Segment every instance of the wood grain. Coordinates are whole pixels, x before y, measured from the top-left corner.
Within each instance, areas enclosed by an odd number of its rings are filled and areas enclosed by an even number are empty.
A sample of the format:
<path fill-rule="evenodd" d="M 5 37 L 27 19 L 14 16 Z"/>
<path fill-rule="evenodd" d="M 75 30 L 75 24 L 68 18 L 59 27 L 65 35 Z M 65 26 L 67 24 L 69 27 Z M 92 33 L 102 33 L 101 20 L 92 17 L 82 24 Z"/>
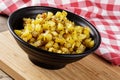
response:
<path fill-rule="evenodd" d="M 0 80 L 13 80 L 9 75 L 4 72 L 5 71 L 0 70 Z"/>
<path fill-rule="evenodd" d="M 7 26 L 7 18 L 3 16 L 0 16 L 0 32 L 5 31 L 8 29 Z"/>
<path fill-rule="evenodd" d="M 21 49 L 12 36 L 8 30 L 6 31 L 4 31 L 0 32 L 0 68 L 2 69 L 10 75 L 16 80 L 120 80 L 120 67 L 118 66 L 114 66 L 109 63 L 96 55 L 94 53 L 84 58 L 83 59 L 73 63 L 69 64 L 65 67 L 61 69 L 57 70 L 50 70 L 39 67 L 33 64 L 29 59 L 26 53 Z"/>
<path fill-rule="evenodd" d="M 1 33 L 0 34 L 0 53 L 0 61 L 1 59 L 0 65 L 0 67 L 2 63 L 7 64 L 3 66 L 7 69 L 6 72 L 7 72 L 8 69 L 12 70 L 8 73 L 12 72 L 11 73 L 10 75 L 17 80 L 22 80 L 23 78 L 27 80 L 57 80 L 55 79 L 60 80 L 94 80 L 119 80 L 120 78 L 120 68 L 117 66 L 113 66 L 110 64 L 104 61 L 100 58 L 94 54 L 92 54 L 79 61 L 73 63 L 66 66 L 65 68 L 57 70 L 48 70 L 37 66 L 32 63 L 31 62 L 28 58 L 27 54 L 18 46 L 16 42 L 8 31 L 6 31 Z M 19 76 L 15 77 L 15 73 L 17 73 L 20 77 L 21 78 L 17 77 Z M 5 70 L 6 69 L 2 68 L 3 69 Z M 10 66 L 8 67 L 5 66 Z"/>

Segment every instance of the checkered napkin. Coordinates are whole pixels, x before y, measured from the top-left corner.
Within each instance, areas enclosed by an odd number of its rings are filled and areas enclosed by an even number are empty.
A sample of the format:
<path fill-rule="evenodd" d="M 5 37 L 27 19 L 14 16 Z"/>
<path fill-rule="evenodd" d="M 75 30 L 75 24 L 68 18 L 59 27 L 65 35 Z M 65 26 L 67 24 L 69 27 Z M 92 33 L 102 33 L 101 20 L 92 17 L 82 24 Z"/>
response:
<path fill-rule="evenodd" d="M 93 24 L 97 28 L 100 33 L 102 38 L 102 42 L 100 46 L 96 51 L 95 53 L 100 56 L 109 61 L 113 64 L 118 65 L 120 65 L 120 1 L 118 0 L 0 0 L 0 14 L 5 14 L 9 15 L 16 10 L 23 7 L 32 6 L 50 6 L 64 9 L 70 11 L 79 15 L 85 18 Z"/>

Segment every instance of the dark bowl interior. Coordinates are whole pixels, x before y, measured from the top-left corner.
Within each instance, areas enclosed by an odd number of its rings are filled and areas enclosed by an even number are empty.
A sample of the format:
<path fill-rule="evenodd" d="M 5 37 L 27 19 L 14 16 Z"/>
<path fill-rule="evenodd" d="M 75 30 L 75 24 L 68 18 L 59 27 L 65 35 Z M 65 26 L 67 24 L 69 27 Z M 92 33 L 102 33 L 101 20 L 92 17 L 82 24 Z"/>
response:
<path fill-rule="evenodd" d="M 46 51 L 35 47 L 24 41 L 14 33 L 14 29 L 22 29 L 23 27 L 23 18 L 35 18 L 37 14 L 50 11 L 54 13 L 56 13 L 58 11 L 64 11 L 61 9 L 51 7 L 39 6 L 33 6 L 31 7 L 26 7 L 18 10 L 13 13 L 9 16 L 8 22 L 8 26 L 9 30 L 22 49 L 28 54 L 30 60 L 37 65 L 47 68 L 54 69 L 58 69 L 64 67 L 66 64 L 79 60 L 84 57 L 91 53 L 92 53 L 99 47 L 101 40 L 100 34 L 99 33 L 93 25 L 85 19 L 75 14 L 68 11 L 67 10 L 68 15 L 67 18 L 72 21 L 73 21 L 77 24 L 82 26 L 86 26 L 90 27 L 91 31 L 91 36 L 95 42 L 95 43 L 94 47 L 90 49 L 86 49 L 86 51 L 84 53 L 80 54 L 58 54 Z"/>

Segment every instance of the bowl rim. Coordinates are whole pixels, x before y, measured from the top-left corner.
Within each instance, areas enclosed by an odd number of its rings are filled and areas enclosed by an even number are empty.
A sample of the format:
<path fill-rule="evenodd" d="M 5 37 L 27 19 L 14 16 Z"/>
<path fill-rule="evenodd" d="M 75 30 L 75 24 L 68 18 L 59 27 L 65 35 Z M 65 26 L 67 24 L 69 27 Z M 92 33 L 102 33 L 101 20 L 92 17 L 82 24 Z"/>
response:
<path fill-rule="evenodd" d="M 67 56 L 71 57 L 75 57 L 84 56 L 90 54 L 90 53 L 95 51 L 100 45 L 101 41 L 101 37 L 100 34 L 94 25 L 89 22 L 89 21 L 82 17 L 74 13 L 67 10 L 53 7 L 45 6 L 27 6 L 29 7 L 24 7 L 19 9 L 15 11 L 11 14 L 10 15 L 8 18 L 7 24 L 8 26 L 8 28 L 10 32 L 14 37 L 15 38 L 21 42 L 23 46 L 24 44 L 26 46 L 30 49 L 33 49 L 34 51 L 41 52 L 42 51 L 46 54 L 60 56 L 66 56 L 67 58 Z M 89 50 L 82 52 L 84 53 L 74 54 L 62 54 L 46 51 L 48 50 L 45 50 L 35 47 L 31 45 L 27 42 L 26 42 L 19 37 L 13 30 L 12 26 L 10 25 L 10 21 L 13 16 L 14 18 L 14 14 L 15 14 L 21 11 L 26 9 L 30 9 L 31 8 L 48 8 L 57 9 L 59 11 L 63 11 L 63 10 L 69 13 L 79 17 L 83 20 L 88 24 L 91 25 L 95 32 L 98 38 L 98 41 L 96 45 L 95 43 L 95 46 Z"/>

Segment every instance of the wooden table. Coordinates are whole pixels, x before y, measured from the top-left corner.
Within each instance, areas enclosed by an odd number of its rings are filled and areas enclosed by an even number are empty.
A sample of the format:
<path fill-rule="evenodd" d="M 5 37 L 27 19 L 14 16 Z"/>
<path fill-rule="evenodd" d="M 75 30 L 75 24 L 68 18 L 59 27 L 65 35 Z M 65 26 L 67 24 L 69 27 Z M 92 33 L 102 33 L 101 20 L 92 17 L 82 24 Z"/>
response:
<path fill-rule="evenodd" d="M 6 20 L 5 18 L 1 17 L 0 18 L 0 53 L 0 68 L 7 73 L 16 80 L 120 80 L 120 67 L 118 66 L 114 66 L 109 63 L 103 59 L 93 53 L 79 61 L 69 64 L 65 67 L 61 69 L 57 70 L 50 70 L 39 67 L 35 65 L 29 60 L 27 55 L 18 45 L 6 27 L 7 27 Z M 4 28 L 4 29 L 2 28 L 3 26 Z"/>

